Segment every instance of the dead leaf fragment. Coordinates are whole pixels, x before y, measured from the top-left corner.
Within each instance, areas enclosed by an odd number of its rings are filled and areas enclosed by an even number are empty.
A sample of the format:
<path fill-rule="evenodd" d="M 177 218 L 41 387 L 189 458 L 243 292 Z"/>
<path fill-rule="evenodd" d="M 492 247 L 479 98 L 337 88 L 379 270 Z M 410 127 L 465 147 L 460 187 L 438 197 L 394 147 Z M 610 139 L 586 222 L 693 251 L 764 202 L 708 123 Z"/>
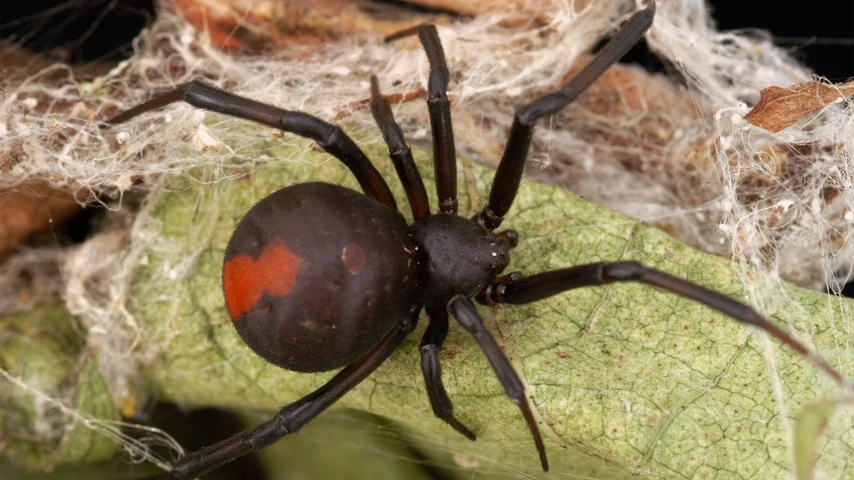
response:
<path fill-rule="evenodd" d="M 822 108 L 831 103 L 854 94 L 854 82 L 833 85 L 819 82 L 808 82 L 785 87 L 770 86 L 760 91 L 760 101 L 745 115 L 744 119 L 756 126 L 772 132 L 778 132 L 794 124 L 805 116 Z"/>
<path fill-rule="evenodd" d="M 5 190 L 0 191 L 0 261 L 13 252 L 16 247 L 23 243 L 34 233 L 49 228 L 56 228 L 82 209 L 72 193 L 54 189 L 44 184 L 32 183 Z"/>
<path fill-rule="evenodd" d="M 23 142 L 19 141 L 12 141 L 9 151 L 0 153 L 0 173 L 7 174 L 17 165 L 27 160 L 28 156 L 23 148 Z"/>
<path fill-rule="evenodd" d="M 424 22 L 441 24 L 449 22 L 453 12 L 441 13 L 426 13 L 411 9 L 403 2 L 377 2 L 363 0 L 178 0 L 177 7 L 186 20 L 198 30 L 205 33 L 211 45 L 227 51 L 260 52 L 273 49 L 279 51 L 287 50 L 296 45 L 307 47 L 321 47 L 331 39 L 365 34 L 382 37 Z"/>

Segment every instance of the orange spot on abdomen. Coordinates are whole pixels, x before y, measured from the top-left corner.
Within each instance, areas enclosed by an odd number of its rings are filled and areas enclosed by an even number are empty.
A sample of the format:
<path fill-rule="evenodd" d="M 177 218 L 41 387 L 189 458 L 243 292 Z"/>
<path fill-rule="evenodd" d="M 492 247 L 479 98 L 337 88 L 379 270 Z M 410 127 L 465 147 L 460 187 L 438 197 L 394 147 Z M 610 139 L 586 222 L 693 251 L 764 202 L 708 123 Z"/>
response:
<path fill-rule="evenodd" d="M 353 244 L 348 244 L 343 248 L 341 258 L 351 275 L 357 275 L 364 267 L 367 263 L 367 257 L 365 252 L 359 245 Z"/>
<path fill-rule="evenodd" d="M 238 254 L 225 262 L 223 276 L 223 286 L 226 303 L 231 319 L 236 320 L 241 315 L 253 310 L 263 295 L 267 295 L 283 297 L 288 295 L 295 283 L 302 261 L 299 257 L 291 252 L 285 242 L 277 238 L 263 249 L 260 255 L 256 258 L 243 254 Z"/>

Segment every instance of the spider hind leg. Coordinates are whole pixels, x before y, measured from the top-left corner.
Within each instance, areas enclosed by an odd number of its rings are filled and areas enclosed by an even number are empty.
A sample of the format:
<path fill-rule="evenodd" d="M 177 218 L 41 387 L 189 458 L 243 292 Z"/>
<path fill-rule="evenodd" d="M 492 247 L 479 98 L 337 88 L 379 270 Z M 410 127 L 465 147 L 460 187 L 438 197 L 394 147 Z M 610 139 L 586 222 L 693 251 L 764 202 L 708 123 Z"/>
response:
<path fill-rule="evenodd" d="M 183 101 L 195 107 L 216 112 L 259 123 L 315 140 L 319 145 L 349 168 L 366 194 L 396 211 L 396 202 L 386 182 L 364 153 L 346 133 L 338 127 L 306 113 L 290 111 L 230 93 L 197 80 L 194 80 L 125 111 L 107 120 L 101 127 L 104 128 L 127 121 L 142 114 L 175 102 Z"/>

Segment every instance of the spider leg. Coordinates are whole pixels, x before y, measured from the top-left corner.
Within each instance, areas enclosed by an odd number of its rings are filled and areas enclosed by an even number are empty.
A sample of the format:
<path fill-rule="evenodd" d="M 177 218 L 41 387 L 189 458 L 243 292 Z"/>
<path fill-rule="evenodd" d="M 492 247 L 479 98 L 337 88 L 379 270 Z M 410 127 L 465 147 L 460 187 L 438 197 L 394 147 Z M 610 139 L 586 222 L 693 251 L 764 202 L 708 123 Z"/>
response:
<path fill-rule="evenodd" d="M 519 406 L 535 442 L 543 470 L 548 472 L 548 463 L 542 438 L 532 412 L 525 396 L 524 385 L 507 358 L 492 336 L 485 328 L 482 319 L 471 301 L 463 295 L 458 294 L 451 298 L 447 305 L 448 309 L 461 325 L 473 335 L 483 351 L 508 396 Z"/>
<path fill-rule="evenodd" d="M 252 429 L 237 434 L 225 440 L 192 453 L 181 459 L 171 472 L 152 477 L 150 479 L 169 479 L 188 480 L 204 475 L 236 458 L 264 448 L 285 436 L 294 433 L 342 397 L 379 367 L 400 345 L 406 337 L 415 327 L 421 310 L 421 305 L 411 309 L 408 317 L 402 321 L 371 351 L 359 360 L 341 371 L 324 385 L 308 395 L 284 407 L 270 420 L 259 425 Z"/>
<path fill-rule="evenodd" d="M 398 32 L 387 37 L 386 42 L 391 41 L 417 33 L 426 53 L 430 67 L 428 82 L 428 97 L 427 101 L 432 133 L 435 175 L 440 212 L 456 213 L 458 204 L 457 189 L 456 155 L 449 100 L 447 96 L 447 89 L 450 76 L 441 42 L 435 25 L 422 24 L 415 27 Z"/>
<path fill-rule="evenodd" d="M 556 91 L 545 95 L 516 111 L 502 158 L 495 175 L 488 204 L 473 218 L 491 231 L 500 225 L 511 206 L 518 190 L 530 145 L 534 127 L 538 119 L 556 113 L 564 108 L 584 91 L 612 65 L 618 61 L 643 35 L 651 25 L 655 10 L 655 2 L 651 1 L 646 8 L 635 13 L 624 26 L 584 69 Z"/>
<path fill-rule="evenodd" d="M 441 379 L 441 368 L 438 353 L 446 337 L 448 330 L 448 319 L 447 312 L 439 310 L 428 310 L 430 322 L 420 344 L 421 366 L 429 398 L 434 414 L 468 439 L 475 440 L 475 436 L 471 431 L 455 418 L 452 412 L 452 405 Z"/>
<path fill-rule="evenodd" d="M 449 100 L 447 96 L 447 88 L 449 81 L 449 72 L 446 62 L 443 48 L 435 26 L 423 24 L 418 27 L 418 35 L 427 55 L 430 68 L 428 82 L 428 97 L 427 101 L 433 140 L 434 164 L 438 198 L 440 211 L 447 213 L 456 213 L 458 205 L 457 187 L 456 157 L 453 130 Z"/>
<path fill-rule="evenodd" d="M 376 77 L 371 75 L 371 111 L 389 149 L 389 153 L 408 198 L 414 219 L 418 219 L 429 214 L 429 204 L 424 184 L 412 158 L 411 150 L 406 144 L 402 130 L 394 118 L 388 101 L 381 95 Z"/>
<path fill-rule="evenodd" d="M 147 112 L 178 101 L 185 101 L 192 106 L 256 122 L 312 139 L 326 151 L 337 158 L 349 168 L 366 194 L 395 210 L 396 204 L 388 186 L 380 174 L 361 150 L 340 128 L 311 115 L 301 112 L 289 111 L 230 93 L 197 80 L 194 80 L 123 112 L 105 122 L 107 126 L 121 123 Z"/>
<path fill-rule="evenodd" d="M 689 281 L 631 261 L 608 263 L 593 263 L 540 273 L 526 278 L 517 278 L 502 282 L 494 282 L 486 287 L 478 299 L 487 304 L 503 303 L 512 304 L 522 304 L 537 301 L 565 291 L 588 286 L 596 286 L 616 282 L 636 281 L 655 286 L 700 303 L 729 316 L 739 322 L 753 325 L 765 331 L 808 359 L 815 365 L 850 391 L 854 389 L 854 384 L 817 354 L 812 352 L 804 345 L 761 316 L 752 308 L 725 295 Z"/>

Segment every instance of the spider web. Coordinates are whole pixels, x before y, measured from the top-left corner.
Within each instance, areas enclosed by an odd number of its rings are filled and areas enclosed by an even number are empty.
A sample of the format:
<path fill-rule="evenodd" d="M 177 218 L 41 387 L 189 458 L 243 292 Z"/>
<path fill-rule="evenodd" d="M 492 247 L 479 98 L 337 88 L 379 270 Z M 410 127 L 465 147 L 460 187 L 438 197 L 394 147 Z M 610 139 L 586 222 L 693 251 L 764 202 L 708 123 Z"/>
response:
<path fill-rule="evenodd" d="M 322 178 L 353 185 L 345 172 L 306 142 L 180 105 L 149 114 L 144 121 L 103 133 L 92 121 L 192 79 L 203 78 L 237 93 L 341 123 L 375 160 L 386 156 L 368 110 L 353 101 L 367 99 L 369 74 L 376 73 L 386 94 L 416 92 L 425 82 L 426 60 L 412 39 L 387 45 L 372 39 L 344 39 L 317 52 L 299 47 L 261 57 L 233 57 L 207 45 L 203 36 L 166 9 L 137 45 L 137 55 L 94 82 L 79 82 L 60 64 L 3 87 L 0 153 L 22 148 L 28 157 L 0 179 L 4 187 L 37 178 L 76 192 L 79 199 L 121 211 L 123 194 L 137 184 L 151 194 L 130 227 L 112 229 L 71 251 L 20 255 L 0 271 L 2 312 L 27 311 L 33 302 L 20 297 L 22 269 L 32 272 L 49 292 L 61 292 L 66 307 L 85 327 L 86 354 L 95 359 L 115 403 L 132 411 L 148 397 L 143 381 L 165 398 L 196 405 L 218 397 L 217 406 L 268 410 L 317 386 L 325 376 L 295 376 L 260 364 L 237 340 L 222 313 L 218 268 L 230 230 L 216 220 L 235 221 L 258 197 L 297 178 Z M 587 261 L 637 258 L 738 296 L 782 323 L 851 376 L 850 318 L 844 301 L 791 289 L 781 278 L 815 289 L 837 288 L 850 272 L 852 117 L 845 101 L 829 106 L 813 117 L 776 135 L 757 130 L 741 120 L 762 87 L 808 81 L 810 74 L 762 36 L 716 32 L 702 1 L 662 2 L 647 41 L 654 52 L 675 67 L 671 78 L 648 76 L 637 69 L 620 70 L 628 78 L 615 95 L 627 107 L 617 120 L 583 100 L 538 128 L 532 159 L 545 167 L 532 175 L 653 224 L 704 250 L 730 257 L 740 275 L 730 278 L 728 262 L 685 259 L 692 255 L 629 219 L 593 210 L 571 210 L 560 188 L 521 195 L 509 226 L 530 233 L 513 257 L 520 270 L 535 271 Z M 754 471 L 778 476 L 792 470 L 792 416 L 811 398 L 833 395 L 833 388 L 794 355 L 744 328 L 709 329 L 685 325 L 678 318 L 711 318 L 704 312 L 644 289 L 612 288 L 584 297 L 562 297 L 528 309 L 496 311 L 488 318 L 530 385 L 542 420 L 548 424 L 549 455 L 568 450 L 568 459 L 556 460 L 555 473 L 613 479 L 607 461 L 629 472 L 660 476 L 730 472 L 726 460 L 694 466 L 681 450 L 732 441 L 752 453 L 757 438 L 741 439 L 736 421 L 721 427 L 725 415 L 751 414 L 741 424 L 753 427 L 777 419 L 759 438 L 773 438 L 769 456 Z M 501 15 L 483 17 L 439 31 L 454 78 L 450 87 L 459 153 L 489 166 L 498 159 L 515 107 L 558 85 L 575 60 L 639 6 L 633 2 L 606 0 L 578 8 L 555 1 L 545 26 L 515 29 L 501 26 Z M 492 377 L 475 348 L 460 332 L 452 332 L 443 356 L 446 382 L 459 413 L 484 433 L 476 445 L 439 434 L 422 391 L 413 338 L 388 365 L 343 402 L 416 426 L 415 441 L 439 452 L 461 452 L 481 469 L 513 476 L 537 476 L 529 439 L 513 407 L 494 382 L 473 388 L 465 382 Z M 852 467 L 835 461 L 851 454 L 850 411 L 822 443 L 819 469 L 832 477 Z M 426 110 L 421 99 L 396 105 L 396 115 L 413 146 L 429 146 Z M 462 196 L 479 206 L 492 174 L 467 166 Z M 45 410 L 49 425 L 74 424 L 71 392 L 55 399 L 64 407 Z M 145 446 L 120 437 L 118 443 L 137 458 L 149 459 Z M 566 371 L 583 372 L 606 383 L 574 383 Z M 635 372 L 623 359 L 642 365 L 657 361 L 661 372 Z M 696 432 L 673 419 L 690 417 L 706 437 L 695 444 Z M 738 391 L 760 378 L 771 391 Z M 592 457 L 600 472 L 570 469 Z M 90 421 L 86 427 L 106 434 L 111 429 Z M 12 383 L 10 388 L 40 393 L 37 383 L 24 388 Z M 3 370 L 7 380 L 24 377 L 19 371 Z M 13 404 L 2 397 L 0 408 L 11 414 Z M 56 429 L 40 431 L 47 437 L 63 434 Z M 609 373 L 630 369 L 623 380 Z M 558 248 L 575 241 L 582 249 Z M 49 267 L 61 261 L 61 276 Z M 642 298 L 647 307 L 624 301 Z M 731 451 L 707 449 L 711 456 Z"/>

